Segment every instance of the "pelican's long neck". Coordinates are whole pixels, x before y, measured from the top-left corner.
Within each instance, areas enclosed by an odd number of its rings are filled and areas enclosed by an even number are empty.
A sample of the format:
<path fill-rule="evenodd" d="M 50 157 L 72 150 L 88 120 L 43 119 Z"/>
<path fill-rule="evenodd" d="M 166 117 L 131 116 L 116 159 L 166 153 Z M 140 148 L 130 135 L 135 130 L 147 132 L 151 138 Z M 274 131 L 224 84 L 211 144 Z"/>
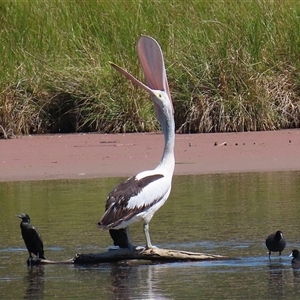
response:
<path fill-rule="evenodd" d="M 157 168 L 161 168 L 161 167 L 167 170 L 168 174 L 172 176 L 174 171 L 175 163 L 174 151 L 175 139 L 175 125 L 172 108 L 168 107 L 164 107 L 164 111 L 160 111 L 158 116 L 157 116 L 161 125 L 162 129 L 164 135 L 165 143 L 163 154 L 161 161 Z"/>

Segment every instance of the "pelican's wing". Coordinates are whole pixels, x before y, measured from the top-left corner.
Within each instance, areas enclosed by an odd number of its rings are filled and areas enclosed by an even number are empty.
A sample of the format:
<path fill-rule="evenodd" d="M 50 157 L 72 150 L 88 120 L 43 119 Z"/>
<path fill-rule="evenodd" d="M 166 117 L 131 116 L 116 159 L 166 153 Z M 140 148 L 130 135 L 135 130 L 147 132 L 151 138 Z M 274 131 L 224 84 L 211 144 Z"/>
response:
<path fill-rule="evenodd" d="M 124 221 L 128 221 L 139 213 L 142 212 L 161 200 L 165 195 L 167 191 L 164 191 L 166 184 L 164 184 L 164 175 L 160 174 L 153 174 L 139 178 L 139 175 L 131 177 L 122 183 L 116 186 L 108 196 L 105 209 L 106 210 L 101 220 L 98 224 L 100 228 L 107 229 L 115 227 Z"/>

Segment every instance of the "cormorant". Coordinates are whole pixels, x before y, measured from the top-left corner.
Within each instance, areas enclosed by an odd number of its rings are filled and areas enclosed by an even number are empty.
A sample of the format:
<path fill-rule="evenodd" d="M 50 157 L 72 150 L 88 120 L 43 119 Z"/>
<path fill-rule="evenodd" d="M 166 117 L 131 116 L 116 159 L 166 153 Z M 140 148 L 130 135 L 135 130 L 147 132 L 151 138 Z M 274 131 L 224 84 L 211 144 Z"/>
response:
<path fill-rule="evenodd" d="M 29 253 L 29 259 L 32 259 L 32 253 L 36 255 L 36 258 L 41 259 L 45 259 L 44 254 L 43 246 L 43 242 L 41 236 L 34 226 L 30 224 L 30 218 L 28 214 L 23 213 L 19 215 L 16 216 L 22 219 L 20 225 L 22 236 L 24 240 L 26 246 Z"/>
<path fill-rule="evenodd" d="M 130 245 L 129 244 L 127 233 L 125 228 L 123 228 L 118 230 L 110 229 L 109 231 L 110 235 L 114 242 L 114 246 L 119 246 L 119 248 L 129 248 Z"/>
<path fill-rule="evenodd" d="M 278 231 L 274 234 L 272 234 L 267 237 L 266 241 L 266 245 L 269 251 L 269 258 L 270 260 L 271 252 L 279 252 L 279 256 L 281 256 L 281 253 L 284 249 L 286 245 L 285 238 L 284 240 L 283 233 L 280 231 Z"/>

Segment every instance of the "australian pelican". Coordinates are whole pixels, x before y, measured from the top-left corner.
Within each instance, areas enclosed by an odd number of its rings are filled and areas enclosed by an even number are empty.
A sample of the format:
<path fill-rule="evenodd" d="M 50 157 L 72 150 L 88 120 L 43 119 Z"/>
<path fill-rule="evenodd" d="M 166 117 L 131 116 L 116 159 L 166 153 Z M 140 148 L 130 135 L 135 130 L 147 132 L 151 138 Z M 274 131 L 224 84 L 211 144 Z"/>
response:
<path fill-rule="evenodd" d="M 174 112 L 165 69 L 162 51 L 157 41 L 150 37 L 146 36 L 141 36 L 137 45 L 137 50 L 139 58 L 145 77 L 147 85 L 144 84 L 120 67 L 112 63 L 112 66 L 135 84 L 139 86 L 150 94 L 153 101 L 157 117 L 159 121 L 164 135 L 165 143 L 162 158 L 159 164 L 155 169 L 142 172 L 117 185 L 109 194 L 106 203 L 105 212 L 101 219 L 98 223 L 98 227 L 102 229 L 109 229 L 111 236 L 114 240 L 116 245 L 123 247 L 128 246 L 131 250 L 135 249 L 130 242 L 128 226 L 135 222 L 144 220 L 144 231 L 146 239 L 146 249 L 153 248 L 150 238 L 149 229 L 149 223 L 156 211 L 165 203 L 169 196 L 175 164 L 174 152 L 175 134 Z"/>

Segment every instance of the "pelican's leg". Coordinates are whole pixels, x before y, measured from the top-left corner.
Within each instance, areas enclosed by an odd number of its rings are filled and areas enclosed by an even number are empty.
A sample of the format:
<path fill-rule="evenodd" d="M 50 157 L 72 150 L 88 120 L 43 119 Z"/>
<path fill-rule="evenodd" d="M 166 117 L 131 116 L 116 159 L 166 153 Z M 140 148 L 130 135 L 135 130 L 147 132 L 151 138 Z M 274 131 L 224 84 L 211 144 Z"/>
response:
<path fill-rule="evenodd" d="M 156 248 L 158 247 L 153 246 L 151 242 L 149 231 L 149 227 L 148 223 L 145 223 L 144 226 L 144 231 L 146 239 L 146 249 Z"/>

